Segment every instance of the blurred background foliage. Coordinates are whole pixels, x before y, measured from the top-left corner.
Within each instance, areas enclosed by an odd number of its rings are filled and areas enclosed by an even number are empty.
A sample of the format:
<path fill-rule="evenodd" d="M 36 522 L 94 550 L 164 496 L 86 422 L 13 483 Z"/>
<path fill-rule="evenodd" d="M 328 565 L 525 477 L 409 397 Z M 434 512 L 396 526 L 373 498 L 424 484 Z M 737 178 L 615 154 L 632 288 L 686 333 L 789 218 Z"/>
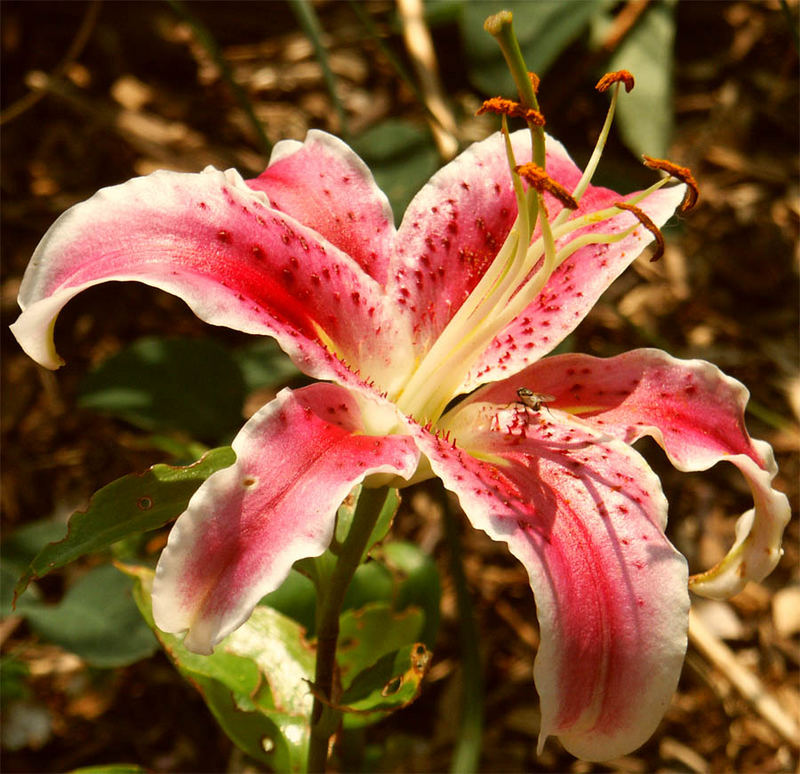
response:
<path fill-rule="evenodd" d="M 775 446 L 781 468 L 778 484 L 797 503 L 800 395 L 797 367 L 798 114 L 797 3 L 647 0 L 428 0 L 420 9 L 412 2 L 27 2 L 8 0 L 0 5 L 2 56 L 2 457 L 1 690 L 3 766 L 7 771 L 54 771 L 122 761 L 158 771 L 242 771 L 251 765 L 219 730 L 199 696 L 173 670 L 135 607 L 136 583 L 108 564 L 114 557 L 153 563 L 167 536 L 163 530 L 128 536 L 32 585 L 12 612 L 12 586 L 44 545 L 63 536 L 67 517 L 109 482 L 158 462 L 185 465 L 211 446 L 226 445 L 242 422 L 283 387 L 303 384 L 303 377 L 271 342 L 205 326 L 171 296 L 133 284 L 94 287 L 66 307 L 55 334 L 68 366 L 53 375 L 27 360 L 8 333 L 22 273 L 36 242 L 59 214 L 97 189 L 160 168 L 197 172 L 209 163 L 254 177 L 265 167 L 273 144 L 320 127 L 349 139 L 392 201 L 397 223 L 414 193 L 448 157 L 498 128 L 495 119 L 474 114 L 484 97 L 514 93 L 498 48 L 481 26 L 488 14 L 511 7 L 527 63 L 542 76 L 540 99 L 548 130 L 566 144 L 579 164 L 586 162 L 605 115 L 607 98 L 592 89 L 603 72 L 624 67 L 635 73 L 638 86 L 621 100 L 616 127 L 597 179 L 619 190 L 632 190 L 653 179 L 636 158 L 643 152 L 691 166 L 701 186 L 701 205 L 667 230 L 667 254 L 657 265 L 641 260 L 614 285 L 566 346 L 604 356 L 647 344 L 714 362 L 752 388 L 749 427 Z M 678 694 L 656 736 L 642 750 L 606 766 L 576 763 L 552 742 L 535 758 L 538 710 L 530 673 L 538 635 L 525 572 L 486 537 L 459 526 L 480 642 L 487 717 L 480 768 L 487 770 L 600 771 L 790 771 L 797 765 L 797 750 L 769 717 L 730 687 L 736 679 L 717 661 L 691 648 Z M 436 655 L 420 700 L 359 737 L 359 758 L 367 770 L 429 771 L 449 768 L 464 687 L 455 584 L 451 579 L 438 492 L 422 489 L 404 500 L 385 550 L 401 555 L 412 543 L 443 575 L 440 632 L 428 605 L 422 637 Z M 774 575 L 729 602 L 697 606 L 715 637 L 733 651 L 738 665 L 759 675 L 785 719 L 800 719 L 797 519 L 788 532 L 786 557 Z M 732 516 L 749 507 L 749 493 L 735 473 L 720 467 L 702 475 L 678 475 L 647 447 L 670 500 L 670 535 L 696 569 L 714 564 L 732 539 Z M 353 607 L 380 602 L 364 591 L 379 588 L 384 600 L 397 595 L 390 556 L 353 590 Z M 308 598 L 301 581 L 272 604 L 308 627 Z M 425 602 L 406 589 L 399 610 Z"/>

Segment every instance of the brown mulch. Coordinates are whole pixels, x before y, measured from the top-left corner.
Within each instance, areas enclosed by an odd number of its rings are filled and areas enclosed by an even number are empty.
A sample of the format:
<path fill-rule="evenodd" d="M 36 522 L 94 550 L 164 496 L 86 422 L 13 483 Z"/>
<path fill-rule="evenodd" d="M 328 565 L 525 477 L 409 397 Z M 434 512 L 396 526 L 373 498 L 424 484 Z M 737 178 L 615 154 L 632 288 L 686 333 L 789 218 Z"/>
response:
<path fill-rule="evenodd" d="M 5 536 L 26 523 L 79 508 L 93 491 L 118 477 L 167 458 L 131 426 L 75 408 L 76 387 L 86 370 L 131 341 L 150 334 L 210 336 L 234 347 L 247 337 L 202 325 L 179 300 L 139 285 L 115 285 L 92 289 L 70 303 L 58 322 L 57 343 L 68 364 L 56 373 L 45 372 L 23 355 L 6 328 L 16 315 L 16 296 L 23 270 L 38 240 L 60 212 L 100 188 L 161 167 L 197 172 L 208 164 L 235 167 L 252 176 L 266 164 L 258 140 L 212 60 L 166 3 L 106 2 L 88 26 L 86 45 L 69 62 L 62 61 L 86 18 L 87 3 L 8 2 L 1 5 L 3 111 L 58 72 L 61 77 L 45 95 L 2 126 L 2 188 L 2 526 Z M 734 653 L 737 663 L 758 676 L 785 716 L 800 724 L 800 624 L 797 619 L 800 390 L 798 371 L 798 226 L 800 219 L 798 56 L 782 4 L 775 2 L 688 2 L 679 4 L 675 78 L 676 133 L 670 157 L 692 168 L 701 188 L 701 203 L 672 233 L 664 260 L 653 265 L 642 259 L 614 285 L 575 336 L 574 349 L 604 356 L 637 346 L 662 346 L 676 356 L 707 358 L 747 385 L 753 395 L 748 428 L 774 446 L 781 471 L 775 485 L 789 495 L 795 509 L 781 565 L 770 577 L 720 606 L 697 605 L 703 619 Z M 651 771 L 796 772 L 799 750 L 731 685 L 726 669 L 690 647 L 678 692 L 652 740 L 624 759 L 601 765 L 577 762 L 551 740 L 537 759 L 538 704 L 532 685 L 532 662 L 538 640 L 535 610 L 524 572 L 498 543 L 464 527 L 465 564 L 480 632 L 487 686 L 482 771 Z M 33 697 L 50 719 L 50 734 L 37 745 L 2 751 L 4 771 L 61 771 L 90 764 L 132 762 L 155 771 L 240 771 L 245 767 L 200 700 L 161 655 L 119 670 L 97 673 L 32 634 L 22 622 L 0 623 L 3 650 L 31 664 Z M 303 36 L 287 3 L 212 2 L 190 5 L 215 35 L 271 140 L 302 138 L 308 128 L 339 129 L 312 46 Z M 388 771 L 447 771 L 460 699 L 459 654 L 454 595 L 440 520 L 428 490 L 407 497 L 397 535 L 421 543 L 439 562 L 444 580 L 443 622 L 426 688 L 418 702 L 369 733 L 386 750 Z M 424 112 L 344 2 L 317 5 L 353 132 L 394 116 L 424 120 Z M 733 516 L 749 508 L 749 492 L 732 465 L 689 476 L 672 471 L 656 448 L 645 447 L 670 499 L 670 535 L 695 570 L 712 565 L 732 540 Z M 545 75 L 540 96 L 549 127 L 579 158 L 586 158 L 604 115 L 605 100 L 592 95 L 589 73 L 580 81 L 581 94 L 566 100 L 558 85 L 575 83 L 581 51 L 573 48 Z M 434 31 L 446 87 L 458 111 L 478 104 L 461 66 L 463 55 L 454 27 Z M 403 42 L 388 24 L 392 4 L 375 1 L 364 6 L 399 53 Z M 635 171 L 638 162 L 614 139 L 608 162 Z"/>

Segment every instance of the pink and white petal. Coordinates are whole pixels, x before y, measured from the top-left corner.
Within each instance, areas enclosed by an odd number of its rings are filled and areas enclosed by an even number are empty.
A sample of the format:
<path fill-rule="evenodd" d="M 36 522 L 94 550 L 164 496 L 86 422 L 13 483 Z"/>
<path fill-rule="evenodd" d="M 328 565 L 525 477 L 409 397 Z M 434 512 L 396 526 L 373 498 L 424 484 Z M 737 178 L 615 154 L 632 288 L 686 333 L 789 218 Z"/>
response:
<path fill-rule="evenodd" d="M 523 386 L 556 397 L 549 405 L 578 415 L 586 422 L 629 443 L 649 434 L 663 447 L 674 466 L 683 471 L 703 471 L 724 459 L 736 465 L 746 478 L 753 494 L 754 508 L 741 515 L 737 524 L 735 544 L 718 566 L 690 578 L 690 589 L 707 597 L 722 598 L 738 593 L 749 580 L 760 581 L 773 570 L 782 555 L 781 538 L 792 513 L 786 495 L 771 486 L 778 469 L 770 445 L 748 435 L 744 415 L 749 393 L 744 386 L 705 360 L 679 360 L 658 349 L 640 349 L 607 359 L 578 354 L 568 354 L 545 359 L 508 380 L 480 389 L 470 400 L 504 403 L 516 400 L 516 388 Z"/>
<path fill-rule="evenodd" d="M 51 369 L 62 364 L 54 348 L 52 335 L 55 319 L 66 302 L 86 288 L 110 280 L 136 280 L 180 296 L 203 321 L 252 333 L 273 335 L 304 372 L 322 378 L 349 379 L 346 363 L 351 371 L 362 370 L 387 390 L 407 360 L 410 364 L 410 332 L 386 307 L 383 289 L 351 259 L 314 232 L 270 207 L 266 196 L 247 187 L 235 171 L 222 172 L 210 168 L 199 175 L 160 171 L 101 191 L 64 213 L 49 230 L 35 251 L 21 285 L 19 300 L 23 313 L 11 329 L 29 356 Z"/>
<path fill-rule="evenodd" d="M 244 622 L 262 596 L 280 586 L 295 560 L 320 555 L 330 543 L 336 511 L 352 487 L 372 474 L 392 474 L 409 479 L 418 464 L 419 453 L 408 436 L 372 436 L 365 434 L 357 401 L 351 393 L 336 385 L 319 383 L 295 392 L 284 390 L 246 423 L 232 444 L 237 456 L 235 464 L 210 476 L 192 497 L 185 512 L 177 520 L 157 567 L 153 592 L 153 611 L 157 627 L 172 634 L 188 631 L 184 643 L 191 651 L 208 654 L 224 637 Z"/>
<path fill-rule="evenodd" d="M 426 351 L 464 301 L 491 263 L 507 236 L 517 216 L 517 206 L 502 134 L 498 132 L 471 146 L 435 174 L 409 204 L 397 233 L 395 262 L 387 291 L 395 303 L 408 310 L 415 321 L 415 332 L 419 351 Z M 519 163 L 531 160 L 530 134 L 525 130 L 512 134 L 513 147 Z M 560 144 L 548 137 L 551 159 L 547 162 L 560 167 L 569 156 Z M 581 174 L 570 161 L 569 169 L 576 183 Z"/>
<path fill-rule="evenodd" d="M 253 189 L 265 192 L 274 207 L 313 229 L 350 256 L 372 277 L 383 285 L 387 280 L 395 233 L 392 209 L 387 197 L 377 186 L 370 170 L 355 152 L 339 138 L 319 130 L 309 130 L 304 142 L 285 140 L 275 144 L 268 168 L 258 177 L 247 182 Z"/>
<path fill-rule="evenodd" d="M 575 329 L 609 286 L 653 240 L 653 235 L 643 227 L 639 227 L 623 240 L 613 244 L 588 245 L 578 250 L 555 271 L 542 291 L 523 313 L 494 339 L 479 362 L 472 369 L 462 390 L 468 392 L 485 383 L 509 377 L 547 354 Z M 681 185 L 658 190 L 638 205 L 660 228 L 671 217 L 683 198 L 685 187 Z M 605 208 L 627 197 L 605 188 L 590 186 L 582 198 L 576 216 Z M 575 233 L 619 233 L 638 222 L 633 215 L 626 212 L 608 221 L 601 222 Z"/>
<path fill-rule="evenodd" d="M 521 407 L 499 408 L 490 404 L 473 403 L 442 419 L 442 428 L 455 442 L 416 429 L 417 444 L 447 488 L 456 494 L 470 522 L 496 540 L 503 541 L 527 569 L 536 601 L 542 639 L 533 674 L 541 699 L 542 722 L 539 749 L 548 735 L 557 735 L 570 753 L 588 760 L 605 760 L 631 752 L 654 732 L 677 685 L 686 646 L 689 604 L 686 561 L 664 537 L 667 505 L 658 480 L 640 456 L 626 444 L 556 410 L 546 418 Z"/>

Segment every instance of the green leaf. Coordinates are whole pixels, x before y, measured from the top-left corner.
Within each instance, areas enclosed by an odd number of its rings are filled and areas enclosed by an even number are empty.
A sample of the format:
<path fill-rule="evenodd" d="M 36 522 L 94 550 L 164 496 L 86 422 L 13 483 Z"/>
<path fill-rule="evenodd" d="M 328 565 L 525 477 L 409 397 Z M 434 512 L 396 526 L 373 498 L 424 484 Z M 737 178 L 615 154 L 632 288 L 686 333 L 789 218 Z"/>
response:
<path fill-rule="evenodd" d="M 430 664 L 431 654 L 423 643 L 414 643 L 381 658 L 371 667 L 361 672 L 341 696 L 339 708 L 346 712 L 391 712 L 406 706 L 415 700 L 419 693 L 422 681 Z"/>
<path fill-rule="evenodd" d="M 542 76 L 561 52 L 577 38 L 587 27 L 591 18 L 602 11 L 607 3 L 603 0 L 539 0 L 533 3 L 528 0 L 475 0 L 465 3 L 461 20 L 461 32 L 465 50 L 469 53 L 469 75 L 473 83 L 487 95 L 516 97 L 516 87 L 496 40 L 482 28 L 486 18 L 502 10 L 510 10 L 513 14 L 514 27 L 527 68 Z"/>
<path fill-rule="evenodd" d="M 139 614 L 131 596 L 132 581 L 111 565 L 102 565 L 92 570 L 71 587 L 58 605 L 27 605 L 23 612 L 30 626 L 40 635 L 74 653 L 93 666 L 107 668 L 126 665 L 147 657 L 157 650 L 158 644 Z"/>
<path fill-rule="evenodd" d="M 416 637 L 430 648 L 434 645 L 438 631 L 440 619 L 441 585 L 437 567 L 433 559 L 412 543 L 398 541 L 384 544 L 381 551 L 381 557 L 395 574 L 400 576 L 396 581 L 396 593 L 394 599 L 394 609 L 401 610 L 415 606 L 423 610 L 425 623 L 424 627 Z"/>
<path fill-rule="evenodd" d="M 395 594 L 394 581 L 391 573 L 384 564 L 378 561 L 371 560 L 359 566 L 356 571 L 350 585 L 346 591 L 343 603 L 343 609 L 359 609 L 372 602 L 391 601 Z"/>
<path fill-rule="evenodd" d="M 36 555 L 16 585 L 15 594 L 18 598 L 32 579 L 42 577 L 53 570 L 87 554 L 106 549 L 115 542 L 137 533 L 158 528 L 174 519 L 184 511 L 189 499 L 199 487 L 213 472 L 230 465 L 235 461 L 235 454 L 231 448 L 223 447 L 208 452 L 200 461 L 185 467 L 174 467 L 162 464 L 155 465 L 143 474 L 130 474 L 102 488 L 91 498 L 87 510 L 74 513 L 69 522 L 67 535 L 60 542 L 49 544 Z"/>
<path fill-rule="evenodd" d="M 394 611 L 389 603 L 372 603 L 358 610 L 347 610 L 340 618 L 340 630 L 337 657 L 342 687 L 346 689 L 351 683 L 357 674 L 375 663 L 378 659 L 403 647 L 416 642 L 424 624 L 424 614 L 419 608 L 408 608 L 400 612 Z"/>
<path fill-rule="evenodd" d="M 278 771 L 301 771 L 305 768 L 309 731 L 308 725 L 313 699 L 309 687 L 314 671 L 314 651 L 304 638 L 302 627 L 296 622 L 265 606 L 257 606 L 249 620 L 221 642 L 210 656 L 193 654 L 183 646 L 181 638 L 161 632 L 153 625 L 151 597 L 153 571 L 143 567 L 125 567 L 126 571 L 137 579 L 134 595 L 142 614 L 181 673 L 197 687 L 222 727 L 235 743 L 251 756 Z"/>
<path fill-rule="evenodd" d="M 643 16 L 623 40 L 608 63 L 608 71 L 627 69 L 635 76 L 635 88 L 628 94 L 621 92 L 617 105 L 616 118 L 620 133 L 625 143 L 637 156 L 643 153 L 661 158 L 667 155 L 674 124 L 672 91 L 674 42 L 675 36 L 675 10 L 673 2 L 656 2 L 649 5 Z"/>
<path fill-rule="evenodd" d="M 314 585 L 310 579 L 293 568 L 286 579 L 280 587 L 263 598 L 260 603 L 280 612 L 301 624 L 309 637 L 314 635 L 315 627 L 316 594 Z"/>
<path fill-rule="evenodd" d="M 35 555 L 47 544 L 64 536 L 66 524 L 60 520 L 45 519 L 22 526 L 5 538 L 0 546 L 0 616 L 8 616 L 14 614 L 14 605 L 15 597 L 14 588 L 17 580 L 26 569 Z M 27 595 L 17 602 L 17 613 L 28 603 L 36 604 L 39 594 L 35 587 L 31 587 Z"/>
<path fill-rule="evenodd" d="M 195 438 L 216 444 L 238 428 L 242 421 L 242 411 L 245 395 L 244 380 L 231 354 L 221 345 L 205 339 L 180 339 L 144 338 L 110 358 L 85 377 L 80 388 L 79 405 L 121 418 L 145 430 L 158 431 L 167 429 L 184 431 Z"/>
<path fill-rule="evenodd" d="M 279 387 L 303 375 L 290 359 L 280 348 L 273 338 L 266 337 L 259 337 L 249 344 L 234 350 L 232 355 L 242 375 L 247 393 L 258 389 Z"/>
<path fill-rule="evenodd" d="M 364 160 L 370 168 L 378 185 L 387 195 L 392 205 L 395 221 L 399 222 L 408 204 L 416 193 L 440 166 L 440 159 L 429 131 L 404 120 L 389 119 L 367 130 L 352 142 L 353 148 Z"/>
<path fill-rule="evenodd" d="M 213 679 L 186 672 L 187 676 L 199 691 L 221 728 L 235 744 L 252 758 L 265 764 L 275 771 L 303 771 L 299 758 L 292 762 L 288 745 L 278 726 L 262 712 L 243 708 L 237 704 L 235 695 L 221 683 Z"/>

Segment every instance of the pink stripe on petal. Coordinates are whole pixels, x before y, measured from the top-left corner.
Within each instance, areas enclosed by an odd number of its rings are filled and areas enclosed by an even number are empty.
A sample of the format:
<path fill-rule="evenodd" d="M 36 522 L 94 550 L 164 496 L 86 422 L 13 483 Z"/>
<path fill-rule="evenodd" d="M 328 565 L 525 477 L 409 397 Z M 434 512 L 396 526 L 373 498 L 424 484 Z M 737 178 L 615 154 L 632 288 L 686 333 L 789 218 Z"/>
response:
<path fill-rule="evenodd" d="M 27 352 L 44 365 L 56 368 L 60 363 L 52 344 L 52 324 L 63 305 L 81 290 L 108 280 L 137 280 L 179 296 L 205 321 L 252 333 L 274 335 L 303 371 L 319 377 L 349 379 L 341 360 L 352 370 L 361 370 L 387 389 L 411 358 L 408 331 L 387 309 L 383 289 L 347 256 L 306 227 L 270 207 L 264 194 L 250 190 L 236 173 L 210 169 L 200 174 L 160 172 L 103 190 L 63 214 L 43 238 L 28 267 L 20 291 L 20 305 L 25 311 L 11 329 Z"/>
<path fill-rule="evenodd" d="M 548 353 L 576 328 L 607 288 L 653 240 L 652 234 L 641 226 L 625 239 L 613 244 L 588 245 L 578 250 L 557 269 L 539 295 L 522 314 L 495 338 L 482 358 L 471 371 L 462 391 L 467 393 L 482 384 L 511 376 Z M 638 205 L 658 226 L 662 226 L 672 215 L 683 198 L 684 186 L 673 186 L 656 192 Z M 633 194 L 623 196 L 608 189 L 589 186 L 575 215 L 602 209 Z M 636 223 L 636 218 L 627 212 L 609 221 L 605 221 L 575 233 L 619 233 Z"/>
<path fill-rule="evenodd" d="M 310 130 L 303 143 L 286 140 L 275 145 L 269 166 L 258 178 L 248 181 L 248 185 L 267 194 L 273 206 L 316 231 L 331 243 L 355 259 L 366 272 L 381 284 L 386 282 L 395 232 L 392 211 L 387 197 L 378 187 L 368 167 L 343 141 L 332 135 L 318 130 Z"/>
<path fill-rule="evenodd" d="M 184 645 L 197 653 L 210 653 L 217 643 L 246 620 L 261 597 L 281 585 L 295 560 L 320 555 L 330 543 L 336 511 L 352 487 L 373 473 L 392 474 L 409 479 L 417 466 L 419 454 L 408 436 L 366 436 L 356 400 L 347 390 L 332 384 L 318 384 L 293 392 L 285 390 L 246 423 L 232 444 L 238 458 L 234 465 L 211 476 L 198 490 L 174 526 L 157 568 L 153 594 L 153 608 L 156 624 L 164 631 L 176 633 L 188 630 Z"/>
<path fill-rule="evenodd" d="M 447 488 L 456 493 L 472 524 L 503 543 L 526 566 L 535 596 L 542 640 L 533 672 L 541 699 L 542 723 L 540 742 L 553 733 L 577 757 L 603 761 L 630 752 L 652 735 L 676 687 L 685 650 L 688 615 L 687 570 L 685 560 L 665 538 L 666 505 L 658 480 L 638 454 L 620 441 L 601 434 L 559 412 L 545 416 L 517 406 L 503 409 L 475 402 L 440 423 L 457 439 L 456 446 L 418 431 L 418 444 Z"/>
<path fill-rule="evenodd" d="M 739 467 L 751 488 L 755 507 L 740 517 L 735 544 L 719 565 L 691 579 L 692 591 L 719 599 L 739 592 L 749 579 L 760 581 L 774 569 L 782 553 L 780 545 L 791 511 L 787 496 L 771 487 L 777 468 L 771 448 L 765 442 L 752 439 L 746 431 L 744 413 L 749 394 L 743 385 L 706 361 L 677 359 L 658 349 L 640 349 L 607 359 L 578 354 L 563 355 L 545 359 L 508 380 L 481 389 L 469 399 L 501 404 L 516 400 L 516 389 L 521 386 L 556 397 L 548 406 L 573 412 L 587 423 L 630 444 L 648 434 L 662 446 L 673 464 L 682 471 L 704 471 L 724 459 Z"/>

